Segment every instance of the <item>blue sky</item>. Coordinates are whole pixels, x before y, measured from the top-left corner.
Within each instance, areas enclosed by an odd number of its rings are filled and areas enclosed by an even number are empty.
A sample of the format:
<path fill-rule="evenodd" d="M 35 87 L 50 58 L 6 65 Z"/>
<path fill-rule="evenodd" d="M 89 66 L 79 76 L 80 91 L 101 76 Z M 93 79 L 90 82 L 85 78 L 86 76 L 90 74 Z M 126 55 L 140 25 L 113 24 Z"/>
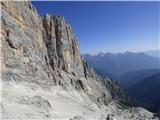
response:
<path fill-rule="evenodd" d="M 130 1 L 122 2 L 67 2 L 61 1 L 57 2 L 53 1 L 34 1 L 33 4 L 37 9 L 40 15 L 43 16 L 47 13 L 55 15 L 55 14 L 64 16 L 66 20 L 72 27 L 77 36 L 80 47 L 80 53 L 89 53 L 94 54 L 100 52 L 111 52 L 115 53 L 129 51 L 137 52 L 140 51 L 151 50 L 158 49 L 160 45 L 159 40 L 159 30 L 160 8 L 160 3 L 156 2 L 128 2 Z"/>

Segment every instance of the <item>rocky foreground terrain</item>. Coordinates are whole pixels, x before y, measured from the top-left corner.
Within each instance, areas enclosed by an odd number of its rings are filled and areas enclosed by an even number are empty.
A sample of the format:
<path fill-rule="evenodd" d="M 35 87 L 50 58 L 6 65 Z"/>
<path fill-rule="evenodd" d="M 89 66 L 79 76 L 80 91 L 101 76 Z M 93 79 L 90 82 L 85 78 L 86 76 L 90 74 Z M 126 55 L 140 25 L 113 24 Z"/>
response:
<path fill-rule="evenodd" d="M 114 82 L 108 78 L 103 78 L 95 74 L 93 70 L 89 67 L 80 55 L 77 40 L 71 27 L 62 16 L 51 16 L 47 14 L 43 17 L 40 17 L 36 10 L 30 2 L 1 2 L 1 50 L 0 54 L 1 58 L 1 65 L 0 70 L 2 80 L 1 119 L 23 120 L 42 119 L 50 119 L 81 120 L 111 120 L 113 117 L 113 120 L 159 120 L 153 114 L 142 108 L 131 108 L 123 104 L 128 102 L 128 98 L 120 87 Z"/>

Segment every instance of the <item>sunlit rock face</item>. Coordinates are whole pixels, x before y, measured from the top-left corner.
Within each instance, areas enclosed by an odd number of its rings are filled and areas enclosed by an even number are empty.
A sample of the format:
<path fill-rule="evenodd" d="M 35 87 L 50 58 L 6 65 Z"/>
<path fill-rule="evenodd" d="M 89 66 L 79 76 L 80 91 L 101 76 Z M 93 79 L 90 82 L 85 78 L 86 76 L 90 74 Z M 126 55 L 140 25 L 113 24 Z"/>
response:
<path fill-rule="evenodd" d="M 108 114 L 113 115 L 115 119 L 131 119 L 129 115 L 135 113 L 126 106 L 122 106 L 119 102 L 128 102 L 128 98 L 120 87 L 114 82 L 108 78 L 104 78 L 97 76 L 91 68 L 87 64 L 80 55 L 77 40 L 71 27 L 62 16 L 51 16 L 47 14 L 43 17 L 40 17 L 31 2 L 5 2 L 1 2 L 1 53 L 0 51 L 1 58 L 2 90 L 2 98 L 1 107 L 2 119 L 16 119 L 14 120 L 23 119 L 75 119 L 106 119 Z M 142 118 L 150 119 L 154 118 L 153 114 L 147 111 L 148 113 L 143 112 L 143 109 L 134 108 L 138 111 L 142 111 L 142 114 L 137 117 Z M 132 120 L 136 119 L 133 115 Z M 128 115 L 123 113 L 128 113 Z"/>
<path fill-rule="evenodd" d="M 69 24 L 67 24 L 63 17 L 59 16 L 50 16 L 47 14 L 46 14 L 43 19 L 43 23 L 44 29 L 43 33 L 45 42 L 48 49 L 48 54 L 50 61 L 50 65 L 55 69 L 57 68 L 65 71 L 69 73 L 73 72 L 75 74 L 80 76 L 84 76 L 84 72 L 83 63 L 80 56 L 78 47 L 75 36 Z"/>

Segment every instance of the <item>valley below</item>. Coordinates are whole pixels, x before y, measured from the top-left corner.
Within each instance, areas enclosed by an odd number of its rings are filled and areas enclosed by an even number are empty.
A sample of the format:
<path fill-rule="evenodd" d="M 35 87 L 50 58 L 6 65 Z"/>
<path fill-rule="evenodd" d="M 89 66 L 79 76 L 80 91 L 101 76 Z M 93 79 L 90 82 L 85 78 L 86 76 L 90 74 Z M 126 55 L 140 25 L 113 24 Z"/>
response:
<path fill-rule="evenodd" d="M 124 89 L 125 89 L 126 93 L 134 99 L 136 107 L 137 106 L 142 106 L 149 110 L 150 111 L 159 114 L 160 108 L 159 103 L 160 97 L 159 93 L 160 79 L 159 73 L 160 75 L 160 71 L 159 64 L 160 66 L 160 61 L 159 57 L 156 57 L 150 56 L 144 53 L 139 53 L 127 52 L 125 53 L 114 54 L 110 53 L 100 53 L 96 55 L 93 55 L 85 54 L 84 57 L 90 66 L 92 66 L 96 72 L 98 74 L 102 76 L 108 76 L 115 81 Z"/>

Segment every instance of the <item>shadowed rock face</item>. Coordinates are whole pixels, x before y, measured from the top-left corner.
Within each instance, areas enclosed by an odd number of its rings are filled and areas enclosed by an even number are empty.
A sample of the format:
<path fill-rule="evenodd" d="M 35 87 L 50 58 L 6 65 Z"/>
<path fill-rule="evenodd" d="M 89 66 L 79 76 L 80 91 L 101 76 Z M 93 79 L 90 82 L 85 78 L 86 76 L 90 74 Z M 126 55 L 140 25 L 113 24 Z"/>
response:
<path fill-rule="evenodd" d="M 99 119 L 99 117 L 105 118 L 106 110 L 109 109 L 108 113 L 119 110 L 116 107 L 116 103 L 114 103 L 113 98 L 119 101 L 127 102 L 127 98 L 122 90 L 118 85 L 108 78 L 102 78 L 94 73 L 94 72 L 80 56 L 79 49 L 75 36 L 69 24 L 67 24 L 63 17 L 46 15 L 43 18 L 39 16 L 36 10 L 30 2 L 1 2 L 2 7 L 1 14 L 1 53 L 0 51 L 1 59 L 2 87 L 2 118 L 7 119 L 48 119 L 64 119 L 77 118 L 76 116 L 80 116 L 79 118 Z M 151 113 L 148 117 L 152 117 Z M 94 111 L 97 113 L 93 115 Z M 102 117 L 101 114 L 105 114 Z"/>
<path fill-rule="evenodd" d="M 69 73 L 73 72 L 74 73 L 80 76 L 80 75 L 84 76 L 84 72 L 83 63 L 80 56 L 78 47 L 75 36 L 71 28 L 66 22 L 63 17 L 59 16 L 49 16 L 47 13 L 43 19 L 43 23 L 44 29 L 43 33 L 45 42 L 48 49 L 48 55 L 50 60 L 50 64 L 54 70 L 55 69 L 57 68 L 59 69 Z"/>

